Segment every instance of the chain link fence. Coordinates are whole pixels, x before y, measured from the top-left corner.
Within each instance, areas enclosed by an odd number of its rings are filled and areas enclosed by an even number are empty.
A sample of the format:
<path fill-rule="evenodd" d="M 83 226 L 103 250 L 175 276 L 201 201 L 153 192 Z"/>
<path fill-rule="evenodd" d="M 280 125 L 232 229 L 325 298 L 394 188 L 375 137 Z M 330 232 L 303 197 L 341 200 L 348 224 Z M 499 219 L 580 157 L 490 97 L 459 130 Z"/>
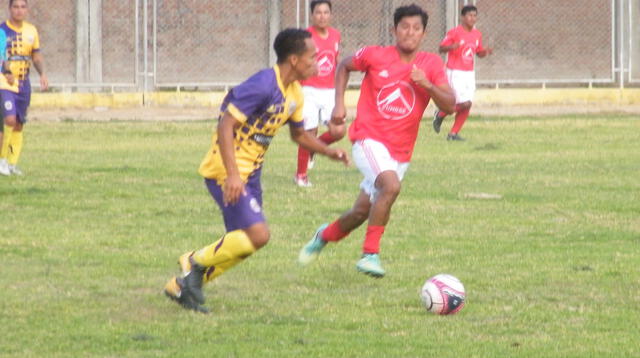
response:
<path fill-rule="evenodd" d="M 276 62 L 271 46 L 276 33 L 286 27 L 307 27 L 309 0 L 45 0 L 29 1 L 30 21 L 38 27 L 48 75 L 53 89 L 72 90 L 141 90 L 226 88 L 245 79 L 249 74 Z M 423 45 L 423 50 L 435 52 L 446 31 L 457 25 L 461 6 L 474 3 L 479 10 L 477 27 L 483 32 L 485 45 L 494 48 L 494 55 L 476 62 L 478 83 L 495 86 L 528 86 L 532 84 L 577 84 L 630 85 L 640 82 L 640 48 L 637 44 L 640 36 L 640 2 L 632 0 L 518 0 L 333 0 L 333 25 L 342 32 L 342 56 L 350 55 L 363 45 L 392 45 L 393 10 L 414 1 L 429 12 L 428 32 Z M 8 6 L 0 10 L 0 16 L 8 17 Z M 353 82 L 358 82 L 358 76 L 352 76 Z"/>

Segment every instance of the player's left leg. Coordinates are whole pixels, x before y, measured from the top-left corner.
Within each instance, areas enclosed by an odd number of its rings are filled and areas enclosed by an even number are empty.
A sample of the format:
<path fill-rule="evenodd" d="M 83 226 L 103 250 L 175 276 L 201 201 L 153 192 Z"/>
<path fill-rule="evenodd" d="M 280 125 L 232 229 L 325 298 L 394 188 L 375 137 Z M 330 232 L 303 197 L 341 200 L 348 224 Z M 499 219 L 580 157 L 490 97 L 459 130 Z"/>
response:
<path fill-rule="evenodd" d="M 472 102 L 468 100 L 467 102 L 461 103 L 456 105 L 456 114 L 454 124 L 451 129 L 447 137 L 447 140 L 456 141 L 464 141 L 464 139 L 459 134 L 459 133 L 467 119 L 469 115 Z"/>
<path fill-rule="evenodd" d="M 400 192 L 401 181 L 410 163 L 401 163 L 392 158 L 386 147 L 380 142 L 369 140 L 364 140 L 361 147 L 367 161 L 367 166 L 375 169 L 374 173 L 378 173 L 373 179 L 362 183 L 361 187 L 370 194 L 371 208 L 368 217 L 368 224 L 363 247 L 363 256 L 356 266 L 358 270 L 366 274 L 376 277 L 384 277 L 385 271 L 381 265 L 379 257 L 380 241 L 389 220 L 391 208 Z M 357 161 L 357 157 L 354 150 L 353 160 L 360 168 L 361 162 Z"/>
<path fill-rule="evenodd" d="M 15 101 L 16 119 L 11 137 L 8 141 L 9 151 L 7 158 L 11 174 L 16 175 L 22 175 L 22 171 L 17 166 L 23 147 L 23 130 L 27 120 L 27 112 L 30 102 L 31 94 L 30 90 L 25 89 L 16 95 Z"/>
<path fill-rule="evenodd" d="M 16 96 L 13 92 L 6 90 L 0 90 L 0 96 L 2 104 L 3 114 L 3 140 L 0 147 L 0 175 L 11 175 L 11 173 L 7 159 L 9 154 L 9 143 L 13 133 L 13 129 L 17 121 L 16 118 L 17 113 L 15 104 Z"/>

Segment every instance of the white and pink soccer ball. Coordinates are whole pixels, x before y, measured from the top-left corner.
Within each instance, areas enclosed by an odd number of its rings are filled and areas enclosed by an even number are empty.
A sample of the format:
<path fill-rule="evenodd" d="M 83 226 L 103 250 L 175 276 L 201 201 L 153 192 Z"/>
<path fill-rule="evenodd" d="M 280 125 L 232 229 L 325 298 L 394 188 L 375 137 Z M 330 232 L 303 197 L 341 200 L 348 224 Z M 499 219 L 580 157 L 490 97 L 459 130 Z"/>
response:
<path fill-rule="evenodd" d="M 420 293 L 423 302 L 427 310 L 435 314 L 446 315 L 455 314 L 463 308 L 465 303 L 465 292 L 464 287 L 460 280 L 453 276 L 448 274 L 439 274 L 428 279 L 423 286 Z"/>

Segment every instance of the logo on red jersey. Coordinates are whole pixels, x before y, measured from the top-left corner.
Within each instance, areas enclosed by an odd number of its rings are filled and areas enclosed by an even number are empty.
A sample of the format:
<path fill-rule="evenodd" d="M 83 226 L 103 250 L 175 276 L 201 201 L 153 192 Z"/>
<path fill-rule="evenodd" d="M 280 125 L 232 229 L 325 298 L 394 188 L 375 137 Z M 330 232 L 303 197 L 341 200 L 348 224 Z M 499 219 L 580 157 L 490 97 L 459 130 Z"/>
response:
<path fill-rule="evenodd" d="M 384 118 L 392 120 L 399 120 L 409 115 L 413 110 L 415 103 L 415 92 L 411 85 L 404 81 L 397 81 L 383 87 L 379 92 L 376 100 L 379 113 L 381 113 Z"/>
<path fill-rule="evenodd" d="M 318 68 L 318 76 L 326 76 L 331 74 L 334 68 L 335 59 L 334 55 L 331 51 L 325 50 L 318 54 L 317 66 Z"/>

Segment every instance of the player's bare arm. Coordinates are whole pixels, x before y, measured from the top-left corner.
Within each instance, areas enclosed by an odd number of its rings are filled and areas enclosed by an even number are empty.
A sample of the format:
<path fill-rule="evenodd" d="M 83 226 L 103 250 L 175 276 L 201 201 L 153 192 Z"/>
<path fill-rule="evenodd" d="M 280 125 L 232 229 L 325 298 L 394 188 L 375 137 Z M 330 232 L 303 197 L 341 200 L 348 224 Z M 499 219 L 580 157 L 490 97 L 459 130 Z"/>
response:
<path fill-rule="evenodd" d="M 40 87 L 41 91 L 44 91 L 48 89 L 48 78 L 44 71 L 44 62 L 42 54 L 38 51 L 34 51 L 32 54 L 32 58 L 34 66 L 38 72 L 40 77 Z"/>
<path fill-rule="evenodd" d="M 336 70 L 335 87 L 335 105 L 332 112 L 331 123 L 337 126 L 342 125 L 344 126 L 346 121 L 346 110 L 344 102 L 345 93 L 349 77 L 350 72 L 356 70 L 353 64 L 353 56 L 348 56 L 340 62 Z"/>
<path fill-rule="evenodd" d="M 437 86 L 430 82 L 426 77 L 424 71 L 418 68 L 414 64 L 410 77 L 412 81 L 426 90 L 434 101 L 438 108 L 448 114 L 455 112 L 455 95 L 451 87 L 447 83 Z"/>
<path fill-rule="evenodd" d="M 491 55 L 493 52 L 492 48 L 486 48 L 482 50 L 477 52 L 477 56 L 481 58 L 483 58 L 487 56 L 487 55 Z"/>
<path fill-rule="evenodd" d="M 439 46 L 439 52 L 441 53 L 445 53 L 456 49 L 460 47 L 460 45 L 459 43 L 455 43 L 451 45 L 449 45 Z"/>
<path fill-rule="evenodd" d="M 244 191 L 244 183 L 241 178 L 239 172 L 236 162 L 234 147 L 234 130 L 241 126 L 241 122 L 239 121 L 228 112 L 225 112 L 217 127 L 218 137 L 221 156 L 227 175 L 223 188 L 223 198 L 225 205 L 230 204 L 235 204 L 238 200 L 240 196 Z"/>
<path fill-rule="evenodd" d="M 290 126 L 290 134 L 293 141 L 294 141 L 306 149 L 310 151 L 324 155 L 336 161 L 342 161 L 345 165 L 349 165 L 350 161 L 348 155 L 343 149 L 330 147 L 313 135 L 301 127 L 297 128 L 297 127 Z"/>

